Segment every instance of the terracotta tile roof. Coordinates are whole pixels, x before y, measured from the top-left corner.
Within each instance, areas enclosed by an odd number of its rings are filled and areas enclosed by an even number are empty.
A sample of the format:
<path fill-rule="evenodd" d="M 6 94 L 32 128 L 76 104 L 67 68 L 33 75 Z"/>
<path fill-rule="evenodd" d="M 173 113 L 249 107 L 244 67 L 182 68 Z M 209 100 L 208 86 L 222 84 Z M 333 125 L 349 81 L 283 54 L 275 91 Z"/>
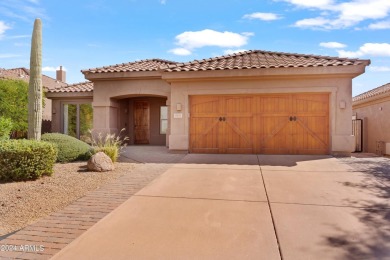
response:
<path fill-rule="evenodd" d="M 92 92 L 93 90 L 93 82 L 87 81 L 85 82 L 83 82 L 74 84 L 70 84 L 66 86 L 58 87 L 59 88 L 49 90 L 48 92 L 53 93 L 66 93 L 85 92 Z"/>
<path fill-rule="evenodd" d="M 364 64 L 369 65 L 371 61 L 367 60 L 352 59 L 333 57 L 288 53 L 264 51 L 258 50 L 249 50 L 251 51 L 246 51 L 218 57 L 200 60 L 196 60 L 191 62 L 171 65 L 164 71 L 168 72 L 189 71 L 222 70 L 243 69 L 279 68 L 302 67 L 315 67 L 338 66 L 343 66 Z"/>
<path fill-rule="evenodd" d="M 28 83 L 30 78 L 30 73 L 29 69 L 23 68 L 14 68 L 12 69 L 0 69 L 0 78 L 12 79 L 17 80 L 22 80 Z M 42 75 L 42 81 L 43 87 L 47 90 L 49 90 L 57 88 L 62 86 L 66 86 L 67 84 L 65 83 L 52 78 L 45 75 Z"/>
<path fill-rule="evenodd" d="M 353 98 L 353 102 L 361 101 L 362 100 L 377 96 L 387 93 L 390 94 L 390 83 L 388 83 L 386 84 L 368 91 L 354 97 Z"/>
<path fill-rule="evenodd" d="M 143 60 L 132 62 L 119 64 L 97 68 L 88 69 L 86 70 L 82 70 L 82 74 L 97 73 L 120 72 L 128 72 L 151 71 L 156 71 L 160 69 L 166 68 L 170 65 L 172 65 L 176 64 L 176 62 L 160 59 L 145 59 L 147 60 Z"/>

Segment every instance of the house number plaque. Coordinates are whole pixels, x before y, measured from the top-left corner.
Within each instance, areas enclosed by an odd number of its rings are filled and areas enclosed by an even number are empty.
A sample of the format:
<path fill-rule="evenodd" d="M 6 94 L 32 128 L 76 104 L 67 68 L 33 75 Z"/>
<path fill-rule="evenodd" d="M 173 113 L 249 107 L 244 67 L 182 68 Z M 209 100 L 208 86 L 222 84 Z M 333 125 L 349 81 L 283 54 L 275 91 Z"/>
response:
<path fill-rule="evenodd" d="M 183 118 L 183 114 L 181 113 L 174 113 L 174 118 Z"/>

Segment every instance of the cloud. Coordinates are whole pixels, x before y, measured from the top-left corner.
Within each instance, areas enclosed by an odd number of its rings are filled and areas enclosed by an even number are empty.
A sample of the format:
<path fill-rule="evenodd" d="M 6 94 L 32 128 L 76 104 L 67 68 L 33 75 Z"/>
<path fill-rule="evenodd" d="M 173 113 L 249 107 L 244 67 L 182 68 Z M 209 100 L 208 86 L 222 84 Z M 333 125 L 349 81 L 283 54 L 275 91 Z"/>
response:
<path fill-rule="evenodd" d="M 22 55 L 16 54 L 6 53 L 4 54 L 0 54 L 0 59 L 11 58 L 19 57 Z"/>
<path fill-rule="evenodd" d="M 10 27 L 6 24 L 4 23 L 6 22 L 0 21 L 0 40 L 4 35 L 4 34 L 7 30 L 11 28 L 12 27 Z"/>
<path fill-rule="evenodd" d="M 168 52 L 172 53 L 176 55 L 183 56 L 187 56 L 192 54 L 193 53 L 189 50 L 184 48 L 175 48 L 168 51 Z"/>
<path fill-rule="evenodd" d="M 247 51 L 246 49 L 237 49 L 235 50 L 231 49 L 226 49 L 228 50 L 224 50 L 224 55 L 232 54 L 235 53 Z"/>
<path fill-rule="evenodd" d="M 307 8 L 317 8 L 322 9 L 327 7 L 333 4 L 335 2 L 332 0 L 293 0 L 284 0 L 284 1 L 297 6 Z"/>
<path fill-rule="evenodd" d="M 370 66 L 368 69 L 371 71 L 378 72 L 390 72 L 390 66 Z"/>
<path fill-rule="evenodd" d="M 281 19 L 281 17 L 277 14 L 272 13 L 268 13 L 254 12 L 256 13 L 248 14 L 244 15 L 243 18 L 246 19 L 252 20 L 255 19 L 266 21 L 271 21 Z"/>
<path fill-rule="evenodd" d="M 390 29 L 390 21 L 380 21 L 382 22 L 373 23 L 368 26 L 369 29 L 377 30 L 384 29 Z"/>
<path fill-rule="evenodd" d="M 32 36 L 30 35 L 15 35 L 13 36 L 7 36 L 7 39 L 16 39 L 29 38 Z"/>
<path fill-rule="evenodd" d="M 31 45 L 27 43 L 16 42 L 18 43 L 14 43 L 14 46 L 19 47 L 26 47 Z"/>
<path fill-rule="evenodd" d="M 318 18 L 313 18 L 303 19 L 296 22 L 295 23 L 294 25 L 297 27 L 308 28 L 321 28 L 326 29 L 330 28 L 328 25 L 331 21 L 322 17 L 316 17 Z"/>
<path fill-rule="evenodd" d="M 347 47 L 347 45 L 337 42 L 321 42 L 319 45 L 322 47 L 326 48 L 339 49 Z"/>
<path fill-rule="evenodd" d="M 227 31 L 221 32 L 209 29 L 198 31 L 187 31 L 180 34 L 175 37 L 178 48 L 175 48 L 167 51 L 174 54 L 183 56 L 187 55 L 191 55 L 195 49 L 206 47 L 236 48 L 243 46 L 247 44 L 250 37 L 255 33 L 251 32 L 236 33 Z"/>
<path fill-rule="evenodd" d="M 356 51 L 349 51 L 339 50 L 338 52 L 340 57 L 349 57 L 353 58 L 365 56 L 390 56 L 390 44 L 386 43 L 365 43 Z"/>
<path fill-rule="evenodd" d="M 180 34 L 175 37 L 177 42 L 176 44 L 185 48 L 189 50 L 193 49 L 200 48 L 207 46 L 230 47 L 239 47 L 247 44 L 249 37 L 253 35 L 253 33 L 247 34 L 249 33 L 240 34 L 226 31 L 224 32 L 220 32 L 208 29 L 200 31 L 188 31 Z"/>
<path fill-rule="evenodd" d="M 354 0 L 338 2 L 331 0 L 320 0 L 316 1 L 302 0 L 282 0 L 284 1 L 301 8 L 320 11 L 320 16 L 312 18 L 306 18 L 295 22 L 293 26 L 314 29 L 325 29 L 329 30 L 334 29 L 341 29 L 354 26 L 366 20 L 376 20 L 386 18 L 390 12 L 390 1 L 386 0 Z"/>
<path fill-rule="evenodd" d="M 59 66 L 57 67 L 46 66 L 42 68 L 42 71 L 47 72 L 55 72 L 61 68 Z M 67 69 L 64 67 L 62 67 L 62 70 L 66 71 Z"/>
<path fill-rule="evenodd" d="M 14 18 L 29 22 L 29 21 L 33 20 L 38 17 L 44 19 L 48 19 L 45 8 L 42 8 L 39 0 L 0 0 L 0 14 L 5 17 Z"/>

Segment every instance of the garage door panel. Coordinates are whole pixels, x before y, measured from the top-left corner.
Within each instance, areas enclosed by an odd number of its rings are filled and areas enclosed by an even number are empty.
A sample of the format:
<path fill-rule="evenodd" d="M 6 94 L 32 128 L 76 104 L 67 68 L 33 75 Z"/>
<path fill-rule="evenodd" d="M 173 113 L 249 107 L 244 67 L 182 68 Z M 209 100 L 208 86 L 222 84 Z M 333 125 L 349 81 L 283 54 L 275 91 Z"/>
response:
<path fill-rule="evenodd" d="M 267 117 L 262 117 L 259 121 L 260 131 L 258 131 L 259 140 L 257 149 L 259 153 L 270 154 L 286 154 L 290 153 L 291 147 L 291 125 L 288 117 L 284 116 L 278 117 L 273 117 L 269 116 Z"/>
<path fill-rule="evenodd" d="M 253 99 L 252 97 L 244 96 L 240 96 L 236 97 L 226 97 L 224 104 L 225 108 L 224 108 L 226 115 L 235 114 L 241 115 L 240 114 L 248 113 L 252 114 L 253 112 L 253 107 L 252 102 L 253 104 Z"/>
<path fill-rule="evenodd" d="M 252 117 L 227 117 L 223 123 L 225 124 L 224 133 L 225 149 L 226 149 L 228 153 L 253 153 L 253 142 L 252 138 L 253 126 L 253 121 Z"/>
<path fill-rule="evenodd" d="M 219 147 L 219 129 L 218 120 L 215 118 L 192 118 L 190 122 L 191 124 L 190 135 L 191 145 L 193 152 L 197 152 L 196 149 L 205 149 L 211 152 L 215 151 L 214 152 L 218 151 Z"/>
<path fill-rule="evenodd" d="M 205 116 L 211 114 L 220 114 L 221 112 L 221 105 L 220 103 L 221 99 L 220 97 L 208 96 L 198 96 L 195 98 L 191 99 L 191 113 L 193 113 L 198 116 L 202 116 L 201 115 Z"/>
<path fill-rule="evenodd" d="M 190 116 L 190 152 L 241 153 L 287 154 L 329 154 L 329 94 L 267 94 L 258 95 L 194 96 L 190 97 Z"/>
<path fill-rule="evenodd" d="M 295 123 L 294 121 L 295 126 L 292 138 L 293 140 L 293 145 L 297 151 L 298 154 L 328 154 L 329 140 L 327 117 L 299 117 Z"/>
<path fill-rule="evenodd" d="M 274 115 L 290 113 L 291 111 L 291 96 L 289 95 L 269 95 L 265 96 L 256 96 L 255 98 L 254 111 L 255 113 L 266 114 L 270 114 Z"/>
<path fill-rule="evenodd" d="M 303 94 L 299 95 L 294 95 L 294 105 L 293 109 L 294 113 L 310 113 L 308 114 L 317 113 L 322 113 L 326 115 L 328 114 L 329 101 L 329 97 L 328 95 L 320 94 L 309 94 L 301 95 Z"/>

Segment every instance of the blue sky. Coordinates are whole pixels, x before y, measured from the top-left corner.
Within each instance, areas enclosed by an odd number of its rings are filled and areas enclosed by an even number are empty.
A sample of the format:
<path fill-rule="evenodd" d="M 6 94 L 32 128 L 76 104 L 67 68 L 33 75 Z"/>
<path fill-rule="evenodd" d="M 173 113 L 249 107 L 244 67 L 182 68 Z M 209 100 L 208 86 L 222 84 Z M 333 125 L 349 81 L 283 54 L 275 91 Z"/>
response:
<path fill-rule="evenodd" d="M 258 49 L 262 50 L 368 59 L 372 62 L 364 75 L 353 80 L 353 94 L 355 95 L 390 82 L 390 0 L 350 0 L 346 1 L 328 0 L 199 0 L 195 1 L 183 0 L 93 0 L 74 1 L 32 0 L 0 0 L 0 68 L 29 67 L 30 40 L 34 19 L 38 17 L 43 21 L 43 60 L 44 74 L 55 77 L 55 68 L 62 64 L 66 69 L 68 84 L 86 80 L 79 70 L 149 58 L 159 58 L 177 61 L 187 61 L 222 55 L 236 51 Z"/>

